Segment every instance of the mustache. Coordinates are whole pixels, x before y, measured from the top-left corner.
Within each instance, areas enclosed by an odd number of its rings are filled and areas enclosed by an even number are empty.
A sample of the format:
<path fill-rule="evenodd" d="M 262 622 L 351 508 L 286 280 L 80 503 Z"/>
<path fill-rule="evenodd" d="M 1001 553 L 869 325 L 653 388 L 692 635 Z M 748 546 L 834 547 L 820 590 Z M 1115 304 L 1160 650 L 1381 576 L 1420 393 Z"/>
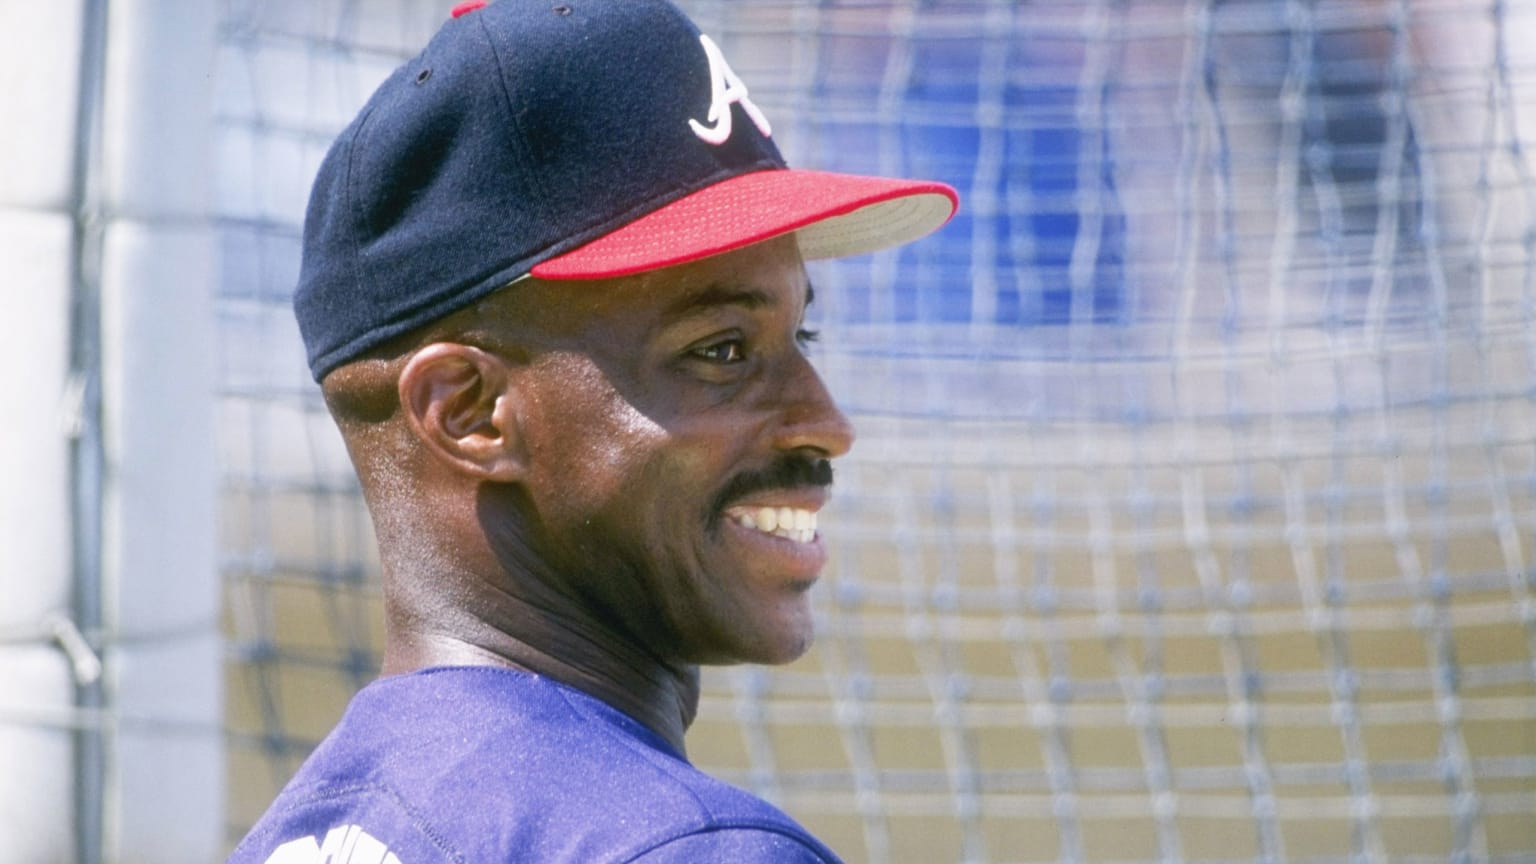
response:
<path fill-rule="evenodd" d="M 742 474 L 732 478 L 717 496 L 711 509 L 711 520 L 718 520 L 727 506 L 739 499 L 758 492 L 772 490 L 785 490 L 807 487 L 827 487 L 833 483 L 833 471 L 830 460 L 786 454 L 762 469 Z"/>

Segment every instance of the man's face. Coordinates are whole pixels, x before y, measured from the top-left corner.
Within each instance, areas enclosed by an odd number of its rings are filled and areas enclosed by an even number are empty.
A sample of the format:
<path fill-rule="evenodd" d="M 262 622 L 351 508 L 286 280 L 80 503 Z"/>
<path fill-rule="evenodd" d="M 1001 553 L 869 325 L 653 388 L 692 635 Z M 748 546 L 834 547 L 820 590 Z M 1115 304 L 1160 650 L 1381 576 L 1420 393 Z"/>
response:
<path fill-rule="evenodd" d="M 814 634 L 807 595 L 827 555 L 815 525 L 832 477 L 826 461 L 849 450 L 853 433 L 804 355 L 804 316 L 810 292 L 797 246 L 787 237 L 684 266 L 621 279 L 566 283 L 531 281 L 515 287 L 520 309 L 537 309 L 539 341 L 518 381 L 529 473 L 522 490 L 524 531 L 514 557 L 544 565 L 544 577 L 562 598 L 576 600 L 602 630 L 596 638 L 617 637 L 671 662 L 787 662 L 807 649 Z"/>

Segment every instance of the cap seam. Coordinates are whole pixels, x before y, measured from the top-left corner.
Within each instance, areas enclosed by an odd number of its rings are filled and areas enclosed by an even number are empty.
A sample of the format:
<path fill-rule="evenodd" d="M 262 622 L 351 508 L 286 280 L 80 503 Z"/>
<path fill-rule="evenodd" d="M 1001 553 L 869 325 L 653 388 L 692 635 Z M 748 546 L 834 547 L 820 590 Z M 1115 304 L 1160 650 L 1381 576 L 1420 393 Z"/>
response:
<path fill-rule="evenodd" d="M 346 174 L 343 184 L 346 199 L 343 203 L 346 211 L 346 217 L 352 228 L 348 232 L 351 257 L 356 264 L 352 269 L 352 280 L 355 292 L 362 293 L 365 280 L 362 272 L 366 265 L 361 239 L 365 232 L 359 229 L 366 228 L 369 234 L 373 234 L 371 220 L 365 216 L 365 208 L 356 205 L 357 194 L 353 185 L 354 168 L 359 158 L 360 140 L 372 115 L 377 107 L 377 100 L 370 100 L 358 119 L 352 135 L 347 145 Z"/>
<path fill-rule="evenodd" d="M 511 141 L 520 142 L 527 140 L 518 115 L 512 95 L 509 91 L 506 69 L 497 41 L 489 31 L 489 25 L 483 16 L 470 16 L 476 19 L 482 34 L 485 39 L 496 67 L 498 89 L 502 96 L 505 115 L 509 124 L 515 127 L 517 134 Z M 534 171 L 525 148 L 521 146 L 509 145 L 509 149 L 514 152 L 524 176 L 531 178 L 538 191 L 541 207 L 544 201 L 550 200 L 550 191 L 546 185 L 546 179 L 540 172 Z"/>

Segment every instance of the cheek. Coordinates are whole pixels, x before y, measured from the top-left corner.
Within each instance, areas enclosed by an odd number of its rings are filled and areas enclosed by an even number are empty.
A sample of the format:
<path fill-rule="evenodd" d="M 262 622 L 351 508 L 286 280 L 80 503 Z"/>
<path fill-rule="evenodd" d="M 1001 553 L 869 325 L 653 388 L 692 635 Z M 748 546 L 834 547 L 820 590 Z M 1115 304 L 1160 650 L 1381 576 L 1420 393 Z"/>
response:
<path fill-rule="evenodd" d="M 531 463 L 531 486 L 549 512 L 584 518 L 620 498 L 667 441 L 667 431 L 624 399 L 595 367 L 581 363 L 565 363 L 549 371 L 523 424 Z"/>

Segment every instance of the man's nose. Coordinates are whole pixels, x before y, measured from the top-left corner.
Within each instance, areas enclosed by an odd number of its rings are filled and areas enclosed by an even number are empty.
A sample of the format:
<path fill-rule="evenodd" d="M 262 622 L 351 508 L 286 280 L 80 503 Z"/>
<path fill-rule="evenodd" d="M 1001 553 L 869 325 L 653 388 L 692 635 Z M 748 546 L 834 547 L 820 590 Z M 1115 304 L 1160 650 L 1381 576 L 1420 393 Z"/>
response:
<path fill-rule="evenodd" d="M 776 433 L 775 446 L 782 450 L 813 450 L 826 459 L 845 455 L 851 448 L 855 437 L 852 425 L 836 404 L 819 375 L 804 356 L 797 356 L 791 361 L 794 365 L 782 391 L 783 407 L 781 421 Z"/>

